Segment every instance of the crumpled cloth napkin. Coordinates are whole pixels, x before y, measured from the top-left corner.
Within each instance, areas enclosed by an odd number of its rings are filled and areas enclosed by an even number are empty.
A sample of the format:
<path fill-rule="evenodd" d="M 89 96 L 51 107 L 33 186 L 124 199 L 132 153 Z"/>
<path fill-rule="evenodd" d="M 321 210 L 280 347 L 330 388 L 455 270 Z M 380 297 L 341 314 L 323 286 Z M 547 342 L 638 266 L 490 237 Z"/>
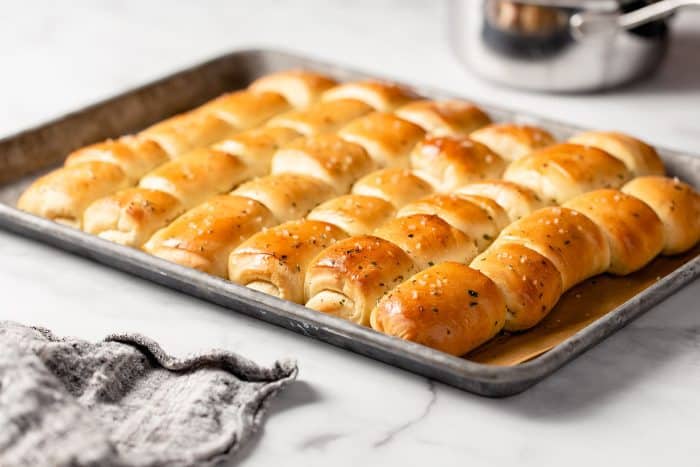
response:
<path fill-rule="evenodd" d="M 183 359 L 170 357 L 152 340 L 136 334 L 113 334 L 101 342 L 93 343 L 71 338 L 58 338 L 46 329 L 27 327 L 17 323 L 0 321 L 0 466 L 115 466 L 124 467 L 212 465 L 224 460 L 248 440 L 262 422 L 266 401 L 297 376 L 297 368 L 295 362 L 278 362 L 271 368 L 265 368 L 232 353 L 216 350 Z"/>

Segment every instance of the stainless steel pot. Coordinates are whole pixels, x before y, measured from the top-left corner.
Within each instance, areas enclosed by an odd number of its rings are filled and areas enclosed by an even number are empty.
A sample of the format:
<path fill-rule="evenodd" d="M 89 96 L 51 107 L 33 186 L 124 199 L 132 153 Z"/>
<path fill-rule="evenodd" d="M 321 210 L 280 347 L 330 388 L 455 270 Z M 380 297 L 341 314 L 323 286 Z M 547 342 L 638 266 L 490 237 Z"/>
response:
<path fill-rule="evenodd" d="M 449 7 L 450 38 L 455 51 L 471 70 L 491 80 L 510 86 L 534 90 L 561 92 L 574 92 L 606 89 L 648 75 L 658 66 L 666 51 L 668 40 L 668 18 L 678 9 L 691 6 L 700 6 L 699 0 L 452 0 Z"/>

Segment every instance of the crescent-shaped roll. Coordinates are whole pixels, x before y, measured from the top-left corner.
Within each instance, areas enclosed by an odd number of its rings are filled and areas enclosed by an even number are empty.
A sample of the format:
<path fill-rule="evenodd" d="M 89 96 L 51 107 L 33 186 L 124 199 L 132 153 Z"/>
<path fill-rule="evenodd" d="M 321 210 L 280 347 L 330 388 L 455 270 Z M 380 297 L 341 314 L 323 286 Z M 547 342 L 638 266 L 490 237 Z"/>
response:
<path fill-rule="evenodd" d="M 270 171 L 271 160 L 274 153 L 283 146 L 299 136 L 299 134 L 287 128 L 280 128 L 262 127 L 242 132 L 224 140 L 212 146 L 215 149 L 225 152 L 238 158 L 247 166 L 250 177 L 267 175 Z"/>
<path fill-rule="evenodd" d="M 272 159 L 271 174 L 290 173 L 296 173 L 314 177 L 324 181 L 336 189 L 337 194 L 347 193 L 355 181 L 375 168 L 373 161 L 361 146 L 344 140 L 336 135 L 326 134 L 296 139 L 276 152 Z"/>
<path fill-rule="evenodd" d="M 289 173 L 280 174 L 267 176 L 255 179 L 243 184 L 233 191 L 232 194 L 257 200 L 268 208 L 280 223 L 304 217 L 309 211 L 321 203 L 335 196 L 333 188 L 324 182 L 313 177 Z"/>
<path fill-rule="evenodd" d="M 135 183 L 145 174 L 168 160 L 168 156 L 157 143 L 131 136 L 127 136 L 114 140 L 109 140 L 84 147 L 73 152 L 66 159 L 64 165 L 70 166 L 92 161 L 108 162 L 119 166 L 129 179 L 131 183 Z"/>
<path fill-rule="evenodd" d="M 387 112 L 392 111 L 398 107 L 418 98 L 418 95 L 406 88 L 395 83 L 372 80 L 366 80 L 367 81 L 352 82 L 341 84 L 325 92 L 321 99 L 326 101 L 344 99 L 353 99 L 361 101 L 371 106 L 378 111 Z"/>
<path fill-rule="evenodd" d="M 466 135 L 492 122 L 489 117 L 483 110 L 468 102 L 459 100 L 444 100 L 440 101 L 426 100 L 421 100 L 409 103 L 399 108 L 395 113 L 400 117 L 418 125 L 428 132 L 437 136 L 456 135 Z"/>
<path fill-rule="evenodd" d="M 306 108 L 320 99 L 322 93 L 329 89 L 337 84 L 335 80 L 328 76 L 307 70 L 288 70 L 266 75 L 257 79 L 250 85 L 248 89 L 254 92 L 273 92 L 282 95 L 290 104 L 296 108 Z"/>
<path fill-rule="evenodd" d="M 663 249 L 665 240 L 663 224 L 655 212 L 644 202 L 634 197 L 613 189 L 603 189 L 583 194 L 567 202 L 563 206 L 582 213 L 598 225 L 606 236 L 610 249 L 610 265 L 607 272 L 619 275 L 625 275 L 640 269 L 657 256 Z"/>
<path fill-rule="evenodd" d="M 263 92 L 235 91 L 216 98 L 212 100 L 195 110 L 209 115 L 213 115 L 226 122 L 235 129 L 240 131 L 259 126 L 274 116 L 290 110 L 291 106 L 282 95 L 274 92 Z"/>
<path fill-rule="evenodd" d="M 482 182 L 478 182 L 466 185 L 456 190 L 455 193 L 459 195 L 475 195 L 491 199 L 503 208 L 506 212 L 511 222 L 515 221 L 546 205 L 533 191 L 523 186 L 510 182 L 502 180 L 487 180 Z"/>
<path fill-rule="evenodd" d="M 322 221 L 334 225 L 352 236 L 371 233 L 380 225 L 395 215 L 395 207 L 390 203 L 380 198 L 355 194 L 349 194 L 328 200 L 315 208 L 306 217 L 311 220 Z"/>
<path fill-rule="evenodd" d="M 526 155 L 535 150 L 540 149 L 555 143 L 555 139 L 552 134 L 542 128 L 526 125 L 521 125 L 509 123 L 494 123 L 479 129 L 469 134 L 469 138 L 484 144 L 507 161 L 514 161 Z"/>
<path fill-rule="evenodd" d="M 547 203 L 562 204 L 572 198 L 586 192 L 602 188 L 618 188 L 632 177 L 623 162 L 602 150 L 591 147 L 567 143 L 554 145 L 534 152 L 511 163 L 506 170 L 503 178 L 531 189 Z"/>
<path fill-rule="evenodd" d="M 647 176 L 636 178 L 624 186 L 622 191 L 643 201 L 654 210 L 663 223 L 665 236 L 664 247 L 662 253 L 666 255 L 678 254 L 688 250 L 700 241 L 700 194 L 689 185 L 675 178 L 669 178 L 657 176 Z"/>
<path fill-rule="evenodd" d="M 461 263 L 445 262 L 418 273 L 397 287 L 381 299 L 371 314 L 370 321 L 372 328 L 383 333 L 418 343 L 455 356 L 463 355 L 495 336 L 504 327 L 506 312 L 505 301 L 498 287 L 484 274 Z"/>
<path fill-rule="evenodd" d="M 196 110 L 180 114 L 158 123 L 138 133 L 138 139 L 152 141 L 159 145 L 172 159 L 200 147 L 207 146 L 234 134 L 236 130 L 226 121 L 217 116 Z"/>
<path fill-rule="evenodd" d="M 590 131 L 576 135 L 569 140 L 572 143 L 590 146 L 602 149 L 623 162 L 634 176 L 655 175 L 664 175 L 665 169 L 662 161 L 655 149 L 651 146 L 635 138 L 628 135 L 616 132 L 612 132 Z"/>
<path fill-rule="evenodd" d="M 90 203 L 100 198 L 127 186 L 129 181 L 125 173 L 115 164 L 104 162 L 95 161 L 59 168 L 37 179 L 26 189 L 17 202 L 18 208 L 36 215 L 50 219 L 60 223 L 80 228 L 83 213 Z"/>
<path fill-rule="evenodd" d="M 516 243 L 531 249 L 546 257 L 553 263 L 562 276 L 562 286 L 564 291 L 589 277 L 606 272 L 610 265 L 610 248 L 603 232 L 594 222 L 584 215 L 574 210 L 560 207 L 545 207 L 511 224 L 503 230 L 492 248 L 505 243 Z"/>
<path fill-rule="evenodd" d="M 508 331 L 518 331 L 527 329 L 535 325 L 543 319 L 555 305 L 563 293 L 562 278 L 558 270 L 552 262 L 544 256 L 533 250 L 519 244 L 511 243 L 504 243 L 488 249 L 476 258 L 470 266 L 490 278 L 500 290 L 504 297 L 507 311 L 504 329 Z"/>
<path fill-rule="evenodd" d="M 501 228 L 497 219 L 479 204 L 459 195 L 435 194 L 406 205 L 398 213 L 399 217 L 409 216 L 415 214 L 432 214 L 436 215 L 474 240 L 478 251 L 483 251 L 497 236 Z"/>
<path fill-rule="evenodd" d="M 181 201 L 168 193 L 136 187 L 131 187 L 99 199 L 88 206 L 83 215 L 83 230 L 87 232 L 117 243 L 134 247 L 140 247 L 159 229 L 169 223 L 185 211 L 185 207 Z"/>
<path fill-rule="evenodd" d="M 456 261 L 469 263 L 478 253 L 473 239 L 435 215 L 423 214 L 415 214 L 410 216 L 394 218 L 375 231 L 373 235 L 391 242 L 400 247 L 414 262 L 420 271 L 436 264 L 446 261 Z"/>
<path fill-rule="evenodd" d="M 254 200 L 234 195 L 218 195 L 188 211 L 166 227 L 158 231 L 144 246 L 144 250 L 156 256 L 181 265 L 222 277 L 227 277 L 228 257 L 232 250 L 257 232 L 276 223 L 272 214 L 264 205 Z"/>
<path fill-rule="evenodd" d="M 229 279 L 235 282 L 280 298 L 304 304 L 304 279 L 309 264 L 313 258 L 326 248 L 348 236 L 340 229 L 327 223 L 302 219 L 304 220 L 291 221 L 261 232 L 253 236 L 233 251 L 229 257 Z"/>
<path fill-rule="evenodd" d="M 419 126 L 388 113 L 374 112 L 351 122 L 339 131 L 338 135 L 344 139 L 362 146 L 374 160 L 378 167 L 410 167 L 408 155 L 413 148 L 424 136 L 424 132 Z"/>
<path fill-rule="evenodd" d="M 352 193 L 364 195 L 383 199 L 391 203 L 396 207 L 399 208 L 409 203 L 424 197 L 433 192 L 431 185 L 426 181 L 414 174 L 411 170 L 402 168 L 390 168 L 373 172 L 365 176 L 356 182 L 352 188 Z"/>
<path fill-rule="evenodd" d="M 247 167 L 239 159 L 224 152 L 209 148 L 201 148 L 192 151 L 159 167 L 142 178 L 139 184 L 141 188 L 163 191 L 177 197 L 188 209 L 202 202 L 211 196 L 231 190 L 238 184 L 249 177 Z"/>
<path fill-rule="evenodd" d="M 344 318 L 353 322 L 368 326 L 371 311 L 381 297 L 416 272 L 415 265 L 407 254 L 393 243 L 374 236 L 364 235 L 349 238 L 339 241 L 321 252 L 308 267 L 305 282 L 306 306 L 315 310 Z"/>
<path fill-rule="evenodd" d="M 449 193 L 466 184 L 486 179 L 501 177 L 506 167 L 505 161 L 486 146 L 463 136 L 442 137 L 428 136 L 414 148 L 410 156 L 410 162 L 415 173 L 429 181 L 438 192 Z"/>
<path fill-rule="evenodd" d="M 273 118 L 268 122 L 268 126 L 289 128 L 303 135 L 309 136 L 317 134 L 335 132 L 351 121 L 373 111 L 372 107 L 358 100 L 350 99 L 344 99 L 320 102 L 306 109 L 302 110 L 293 110 Z"/>

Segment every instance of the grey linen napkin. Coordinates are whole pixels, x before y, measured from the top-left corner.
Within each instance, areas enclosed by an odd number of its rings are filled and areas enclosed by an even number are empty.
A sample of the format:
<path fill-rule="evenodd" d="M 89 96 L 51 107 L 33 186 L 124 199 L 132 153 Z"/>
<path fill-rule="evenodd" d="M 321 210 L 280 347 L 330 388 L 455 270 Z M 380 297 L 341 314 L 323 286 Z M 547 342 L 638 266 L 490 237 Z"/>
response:
<path fill-rule="evenodd" d="M 212 465 L 222 461 L 248 440 L 261 423 L 266 401 L 297 376 L 297 368 L 294 362 L 278 362 L 271 368 L 265 368 L 232 353 L 216 350 L 183 359 L 171 358 L 154 342 L 140 335 L 130 334 L 111 335 L 102 342 L 92 343 L 72 338 L 60 339 L 45 329 L 28 327 L 12 322 L 0 321 L 0 463 L 3 467 L 18 466 L 173 466 Z"/>

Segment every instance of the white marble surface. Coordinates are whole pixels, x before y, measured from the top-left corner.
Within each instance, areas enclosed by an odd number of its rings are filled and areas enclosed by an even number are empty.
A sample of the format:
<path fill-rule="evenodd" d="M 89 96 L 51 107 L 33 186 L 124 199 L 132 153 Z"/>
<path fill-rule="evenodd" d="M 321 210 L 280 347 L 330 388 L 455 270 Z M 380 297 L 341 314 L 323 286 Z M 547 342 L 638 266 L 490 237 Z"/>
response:
<path fill-rule="evenodd" d="M 173 292 L 17 236 L 0 232 L 0 318 L 49 327 L 58 332 L 95 340 L 115 330 L 139 331 L 159 340 L 169 352 L 181 354 L 217 345 L 266 363 L 283 356 L 297 357 L 301 368 L 300 381 L 276 400 L 262 437 L 238 458 L 245 465 L 443 465 L 645 465 L 699 465 L 700 446 L 697 441 L 700 401 L 697 396 L 700 385 L 700 282 L 696 282 L 525 394 L 498 401 L 477 397 Z M 444 4 L 426 1 L 208 1 L 53 1 L 4 3 L 0 31 L 0 134 L 6 134 L 219 53 L 250 45 L 280 46 L 394 76 L 446 88 L 487 101 L 532 110 L 575 123 L 629 131 L 656 143 L 700 153 L 700 13 L 690 13 L 676 19 L 672 54 L 661 72 L 645 84 L 596 96 L 552 96 L 521 93 L 484 84 L 464 72 L 450 54 L 446 41 Z"/>

